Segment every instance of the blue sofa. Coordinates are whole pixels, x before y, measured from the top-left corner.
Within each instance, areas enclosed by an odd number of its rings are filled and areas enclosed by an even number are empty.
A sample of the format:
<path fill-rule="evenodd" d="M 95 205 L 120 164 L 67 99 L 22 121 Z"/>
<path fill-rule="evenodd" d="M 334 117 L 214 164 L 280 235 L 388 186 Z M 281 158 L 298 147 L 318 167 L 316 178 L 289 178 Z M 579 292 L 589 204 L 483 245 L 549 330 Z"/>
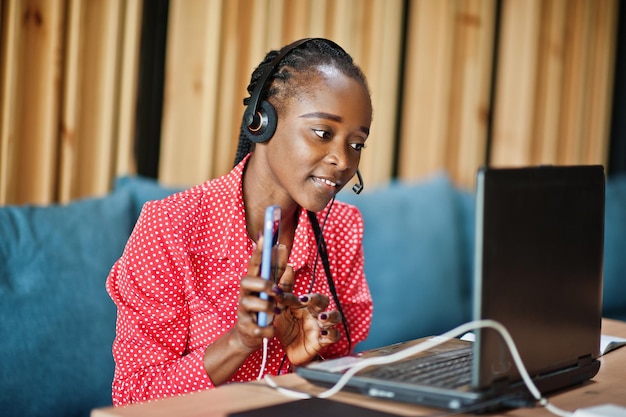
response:
<path fill-rule="evenodd" d="M 102 197 L 79 200 L 66 205 L 0 207 L 0 403 L 0 415 L 5 416 L 87 416 L 92 408 L 111 405 L 111 383 L 114 366 L 110 346 L 114 337 L 116 310 L 104 288 L 104 282 L 110 268 L 119 256 L 145 201 L 161 198 L 176 191 L 144 178 L 125 177 L 118 180 L 110 193 Z M 472 191 L 456 189 L 444 173 L 425 180 L 411 183 L 395 182 L 377 189 L 370 189 L 358 196 L 343 192 L 339 198 L 358 205 L 364 216 L 366 231 L 364 242 L 366 272 L 374 300 L 375 310 L 370 337 L 357 347 L 361 349 L 442 332 L 470 319 L 471 308 L 474 199 Z M 626 176 L 610 180 L 607 185 L 604 312 L 607 317 L 626 319 L 626 258 L 622 254 L 626 245 Z"/>

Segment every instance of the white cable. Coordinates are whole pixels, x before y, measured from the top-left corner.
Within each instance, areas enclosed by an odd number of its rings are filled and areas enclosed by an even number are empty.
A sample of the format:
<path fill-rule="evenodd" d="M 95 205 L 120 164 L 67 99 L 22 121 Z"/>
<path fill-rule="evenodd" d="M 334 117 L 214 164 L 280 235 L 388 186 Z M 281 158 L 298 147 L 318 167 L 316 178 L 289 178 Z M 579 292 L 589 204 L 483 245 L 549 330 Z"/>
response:
<path fill-rule="evenodd" d="M 264 338 L 263 339 L 263 346 L 262 361 L 257 379 L 257 381 L 261 380 L 265 371 L 268 353 L 268 338 L 266 337 Z"/>
<path fill-rule="evenodd" d="M 521 376 L 529 391 L 537 401 L 549 411 L 561 417 L 570 417 L 573 413 L 559 408 L 553 405 L 545 398 L 541 394 L 529 375 L 525 367 L 513 340 L 506 328 L 494 320 L 477 320 L 459 326 L 439 336 L 409 347 L 389 355 L 367 358 L 360 361 L 351 366 L 331 388 L 317 395 L 320 398 L 327 398 L 339 392 L 356 373 L 368 366 L 389 364 L 401 360 L 439 345 L 451 339 L 480 328 L 491 328 L 499 332 L 506 344 Z M 265 381 L 271 386 L 286 395 L 294 396 L 298 398 L 310 398 L 312 395 L 278 386 L 267 374 Z"/>

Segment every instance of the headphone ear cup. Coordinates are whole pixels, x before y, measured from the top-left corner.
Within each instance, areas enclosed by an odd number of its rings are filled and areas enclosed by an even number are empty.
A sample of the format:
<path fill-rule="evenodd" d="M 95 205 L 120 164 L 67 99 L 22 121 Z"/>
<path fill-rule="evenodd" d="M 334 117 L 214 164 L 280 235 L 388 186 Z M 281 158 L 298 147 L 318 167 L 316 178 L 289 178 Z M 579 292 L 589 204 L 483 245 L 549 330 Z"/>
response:
<path fill-rule="evenodd" d="M 277 125 L 277 114 L 275 108 L 266 100 L 260 101 L 259 110 L 256 115 L 253 115 L 252 120 L 246 120 L 251 117 L 244 113 L 244 115 L 242 134 L 249 140 L 256 143 L 266 142 L 274 135 Z"/>

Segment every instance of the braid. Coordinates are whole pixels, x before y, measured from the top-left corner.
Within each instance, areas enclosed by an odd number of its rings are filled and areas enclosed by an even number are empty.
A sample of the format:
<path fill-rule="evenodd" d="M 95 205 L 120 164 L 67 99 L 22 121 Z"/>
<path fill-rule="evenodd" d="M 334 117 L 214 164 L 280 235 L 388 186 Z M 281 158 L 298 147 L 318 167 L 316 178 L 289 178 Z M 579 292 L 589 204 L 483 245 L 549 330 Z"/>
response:
<path fill-rule="evenodd" d="M 360 68 L 355 64 L 351 56 L 339 46 L 333 42 L 322 39 L 314 39 L 304 43 L 291 51 L 280 60 L 276 67 L 272 76 L 268 79 L 265 94 L 261 99 L 266 100 L 270 97 L 274 97 L 272 103 L 276 109 L 278 115 L 280 115 L 288 99 L 296 96 L 297 92 L 311 88 L 308 83 L 295 84 L 291 82 L 296 74 L 307 76 L 318 75 L 318 66 L 329 66 L 337 69 L 347 76 L 358 81 L 369 91 L 366 79 Z M 247 90 L 249 94 L 253 93 L 261 76 L 283 49 L 269 51 L 263 60 L 253 72 Z M 242 124 L 240 132 L 237 154 L 235 160 L 235 166 L 253 149 L 253 143 L 248 140 L 242 132 L 246 127 Z M 247 104 L 246 99 L 243 104 Z"/>
<path fill-rule="evenodd" d="M 240 132 L 238 141 L 238 145 L 235 159 L 234 166 L 238 165 L 252 149 L 252 142 L 245 137 L 243 131 L 246 128 L 242 125 L 240 128 Z"/>

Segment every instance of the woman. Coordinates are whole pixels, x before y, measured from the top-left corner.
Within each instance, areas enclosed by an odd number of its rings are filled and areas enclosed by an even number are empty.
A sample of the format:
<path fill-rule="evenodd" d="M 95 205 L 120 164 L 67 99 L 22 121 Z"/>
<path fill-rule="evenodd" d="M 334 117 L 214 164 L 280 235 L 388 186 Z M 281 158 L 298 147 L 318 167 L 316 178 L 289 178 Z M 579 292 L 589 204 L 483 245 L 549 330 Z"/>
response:
<path fill-rule="evenodd" d="M 302 365 L 316 359 L 345 355 L 368 335 L 373 305 L 364 276 L 362 244 L 363 222 L 357 208 L 334 200 L 336 195 L 356 173 L 372 119 L 372 106 L 366 80 L 350 56 L 332 41 L 307 38 L 268 54 L 252 75 L 236 163 L 231 173 L 162 200 L 146 203 L 123 254 L 110 271 L 106 287 L 118 308 L 117 330 L 113 348 L 116 367 L 112 393 L 115 406 L 215 387 L 231 381 L 248 381 L 266 374 L 278 375 L 289 371 L 291 365 Z M 270 205 L 279 205 L 282 212 L 276 259 L 276 282 L 259 278 L 264 210 Z M 271 324 L 261 328 L 256 321 L 258 312 L 267 313 Z M 269 295 L 267 301 L 258 297 L 261 291 Z"/>

